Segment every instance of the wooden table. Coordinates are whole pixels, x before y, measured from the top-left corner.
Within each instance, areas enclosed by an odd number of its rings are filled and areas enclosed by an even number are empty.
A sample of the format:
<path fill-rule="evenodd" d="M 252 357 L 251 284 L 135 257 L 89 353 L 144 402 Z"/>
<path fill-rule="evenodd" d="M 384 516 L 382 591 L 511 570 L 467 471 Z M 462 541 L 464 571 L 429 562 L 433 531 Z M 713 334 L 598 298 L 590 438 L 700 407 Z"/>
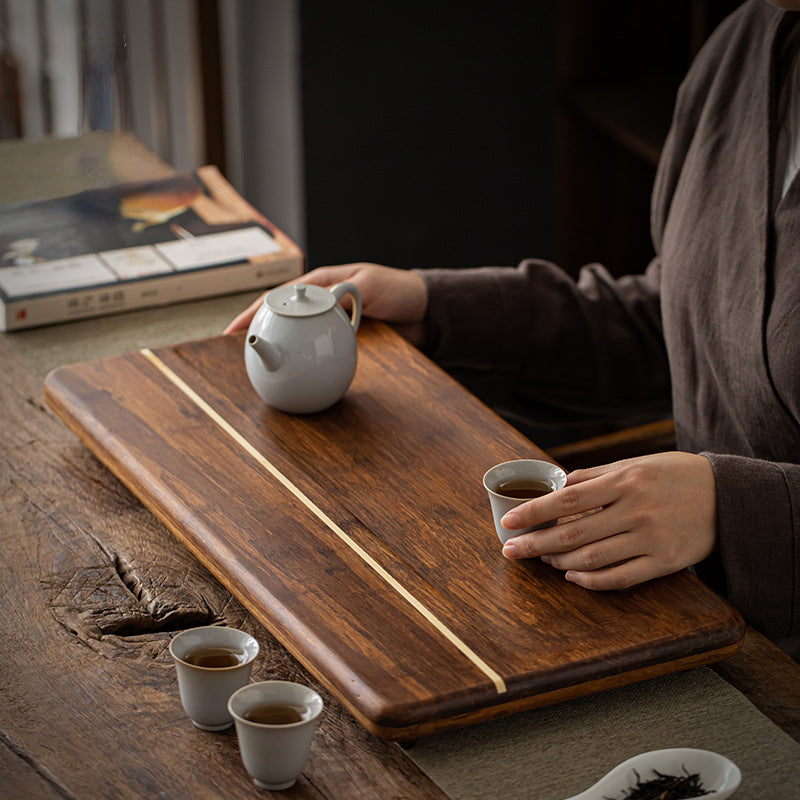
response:
<path fill-rule="evenodd" d="M 374 738 L 272 637 L 49 411 L 43 401 L 42 376 L 66 351 L 53 347 L 53 328 L 0 337 L 0 757 L 0 796 L 7 798 L 172 798 L 253 798 L 255 789 L 240 764 L 234 733 L 210 734 L 191 727 L 180 706 L 174 670 L 166 649 L 171 634 L 186 627 L 214 622 L 244 628 L 257 637 L 262 647 L 253 679 L 294 679 L 315 686 L 325 697 L 326 709 L 305 774 L 293 789 L 275 796 L 298 798 L 445 798 L 442 792 L 417 768 L 399 745 Z M 75 158 L 77 142 L 59 141 L 5 145 L 0 200 L 41 199 L 132 176 L 169 174 L 170 169 L 135 142 L 92 142 L 89 161 Z M 800 742 L 800 666 L 750 629 L 738 654 L 712 667 L 790 735 Z M 120 340 L 92 341 L 112 328 L 134 339 L 137 324 L 157 343 L 152 330 L 161 320 L 149 314 L 121 316 L 113 325 L 101 319 L 73 323 L 70 329 L 86 339 L 94 355 L 119 353 Z M 197 303 L 185 313 L 211 315 L 208 304 Z"/>
<path fill-rule="evenodd" d="M 0 550 L 0 596 L 3 600 L 0 670 L 2 674 L 0 783 L 10 798 L 156 797 L 163 790 L 172 798 L 253 797 L 253 787 L 240 764 L 234 734 L 206 734 L 189 725 L 178 701 L 174 669 L 165 650 L 171 633 L 191 625 L 222 622 L 249 630 L 263 645 L 253 679 L 287 678 L 309 683 L 322 691 L 328 707 L 307 770 L 294 789 L 281 795 L 301 798 L 444 797 L 397 745 L 373 738 L 259 625 L 83 446 L 42 403 L 42 382 L 0 339 L 0 460 Z M 739 653 L 713 667 L 786 732 L 800 742 L 800 666 L 752 630 Z"/>

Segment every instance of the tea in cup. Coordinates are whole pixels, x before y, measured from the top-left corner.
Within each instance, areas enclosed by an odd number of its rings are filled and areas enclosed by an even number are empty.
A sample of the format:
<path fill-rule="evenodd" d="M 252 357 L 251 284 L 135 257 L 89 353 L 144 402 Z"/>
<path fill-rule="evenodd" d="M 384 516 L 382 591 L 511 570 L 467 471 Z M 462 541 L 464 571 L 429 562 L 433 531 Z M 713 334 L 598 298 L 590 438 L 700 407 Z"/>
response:
<path fill-rule="evenodd" d="M 212 731 L 224 730 L 234 723 L 227 707 L 228 699 L 238 689 L 248 684 L 254 660 L 259 651 L 258 642 L 248 633 L 232 628 L 217 626 L 205 626 L 184 631 L 171 640 L 169 650 L 175 662 L 182 705 L 195 726 L 201 729 Z"/>
<path fill-rule="evenodd" d="M 267 681 L 248 685 L 240 689 L 231 696 L 228 702 L 228 709 L 234 720 L 243 764 L 258 787 L 274 790 L 286 789 L 293 785 L 307 762 L 313 735 L 323 704 L 321 697 L 309 687 L 286 681 Z"/>
<path fill-rule="evenodd" d="M 550 462 L 531 459 L 521 459 L 498 464 L 487 471 L 483 477 L 483 484 L 488 492 L 497 535 L 503 544 L 510 538 L 533 530 L 534 526 L 522 529 L 510 530 L 502 526 L 501 519 L 511 509 L 527 501 L 563 488 L 566 482 L 566 474 L 563 469 Z M 535 528 L 546 527 L 553 523 L 545 523 Z"/>

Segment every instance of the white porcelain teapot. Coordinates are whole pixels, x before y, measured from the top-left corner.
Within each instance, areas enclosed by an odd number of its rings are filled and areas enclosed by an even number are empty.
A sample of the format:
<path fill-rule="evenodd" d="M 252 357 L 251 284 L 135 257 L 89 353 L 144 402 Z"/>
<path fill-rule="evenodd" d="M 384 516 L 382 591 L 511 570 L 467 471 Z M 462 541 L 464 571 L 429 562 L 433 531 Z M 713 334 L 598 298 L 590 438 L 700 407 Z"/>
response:
<path fill-rule="evenodd" d="M 355 373 L 357 358 L 356 332 L 361 319 L 361 298 L 358 288 L 351 283 L 343 282 L 328 289 L 313 285 L 299 283 L 280 287 L 268 293 L 251 322 L 245 344 L 245 364 L 248 376 L 255 390 L 268 405 L 292 413 L 311 413 L 326 409 L 342 397 L 347 390 Z M 350 319 L 337 301 L 348 294 L 352 295 L 353 307 Z"/>

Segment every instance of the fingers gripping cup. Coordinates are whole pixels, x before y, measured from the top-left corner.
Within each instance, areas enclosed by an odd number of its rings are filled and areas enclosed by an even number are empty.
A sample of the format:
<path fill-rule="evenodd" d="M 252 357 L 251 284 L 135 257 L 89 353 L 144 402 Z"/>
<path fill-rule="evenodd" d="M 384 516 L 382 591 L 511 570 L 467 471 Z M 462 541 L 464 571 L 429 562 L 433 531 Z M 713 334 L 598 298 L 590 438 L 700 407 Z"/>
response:
<path fill-rule="evenodd" d="M 563 488 L 566 482 L 566 474 L 563 469 L 552 463 L 540 460 L 524 459 L 505 462 L 493 467 L 484 474 L 483 483 L 488 493 L 497 534 L 502 544 L 512 537 L 531 531 L 533 527 L 512 530 L 504 528 L 500 521 L 507 512 L 529 500 Z M 545 527 L 550 523 L 546 523 L 536 528 Z"/>
<path fill-rule="evenodd" d="M 234 723 L 227 707 L 228 699 L 235 691 L 249 683 L 253 662 L 259 651 L 259 645 L 252 636 L 243 631 L 227 627 L 207 626 L 186 630 L 171 640 L 169 651 L 175 662 L 182 705 L 195 726 L 204 730 L 216 731 L 226 729 Z"/>
<path fill-rule="evenodd" d="M 274 790 L 282 790 L 292 786 L 308 760 L 312 738 L 323 704 L 321 697 L 309 687 L 286 681 L 265 681 L 244 687 L 232 695 L 228 703 L 228 708 L 234 720 L 243 764 L 258 787 Z"/>

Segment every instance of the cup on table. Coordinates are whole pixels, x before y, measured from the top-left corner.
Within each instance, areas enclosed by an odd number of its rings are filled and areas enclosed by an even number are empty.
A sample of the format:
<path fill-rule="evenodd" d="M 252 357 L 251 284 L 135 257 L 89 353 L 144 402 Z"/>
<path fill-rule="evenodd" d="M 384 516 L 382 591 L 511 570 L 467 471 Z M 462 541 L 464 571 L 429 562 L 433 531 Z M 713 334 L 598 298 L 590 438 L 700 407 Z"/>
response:
<path fill-rule="evenodd" d="M 243 764 L 258 787 L 274 790 L 283 790 L 293 785 L 306 764 L 314 731 L 323 706 L 322 698 L 309 687 L 286 681 L 266 681 L 245 686 L 234 693 L 228 701 L 228 709 L 234 720 Z"/>
<path fill-rule="evenodd" d="M 497 534 L 502 544 L 512 537 L 537 529 L 550 526 L 550 522 L 522 529 L 510 530 L 502 526 L 501 519 L 511 509 L 529 500 L 563 488 L 566 482 L 566 474 L 563 469 L 552 463 L 546 461 L 530 459 L 522 459 L 501 463 L 488 470 L 483 477 L 483 483 L 488 493 Z"/>
<path fill-rule="evenodd" d="M 259 651 L 258 642 L 248 633 L 233 628 L 214 626 L 207 626 L 187 630 L 174 637 L 169 646 L 169 651 L 175 662 L 182 705 L 195 726 L 201 729 L 212 731 L 224 730 L 234 723 L 227 707 L 228 700 L 235 691 L 248 684 L 254 660 Z"/>

